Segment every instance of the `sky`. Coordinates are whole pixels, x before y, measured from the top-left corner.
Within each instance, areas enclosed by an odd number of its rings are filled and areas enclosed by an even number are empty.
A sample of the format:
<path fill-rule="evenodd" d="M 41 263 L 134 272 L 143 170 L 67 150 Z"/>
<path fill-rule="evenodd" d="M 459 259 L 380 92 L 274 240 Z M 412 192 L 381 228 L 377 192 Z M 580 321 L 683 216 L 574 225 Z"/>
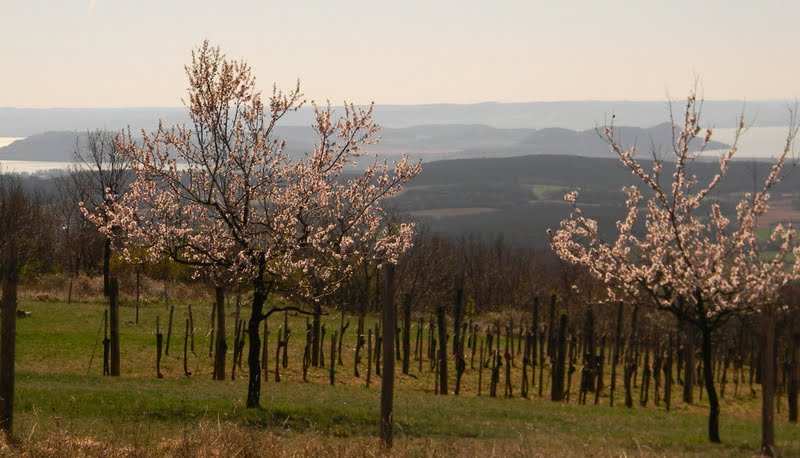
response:
<path fill-rule="evenodd" d="M 793 100 L 800 96 L 800 61 L 796 33 L 800 17 L 800 2 L 767 0 L 575 1 L 534 1 L 338 0 L 334 1 L 204 0 L 0 0 L 0 107 L 48 108 L 181 106 L 187 85 L 184 70 L 193 49 L 207 39 L 230 57 L 249 61 L 261 89 L 268 93 L 273 83 L 289 90 L 299 78 L 307 100 L 387 104 L 514 102 L 569 100 L 658 100 L 685 94 L 699 77 L 704 97 L 711 100 Z"/>

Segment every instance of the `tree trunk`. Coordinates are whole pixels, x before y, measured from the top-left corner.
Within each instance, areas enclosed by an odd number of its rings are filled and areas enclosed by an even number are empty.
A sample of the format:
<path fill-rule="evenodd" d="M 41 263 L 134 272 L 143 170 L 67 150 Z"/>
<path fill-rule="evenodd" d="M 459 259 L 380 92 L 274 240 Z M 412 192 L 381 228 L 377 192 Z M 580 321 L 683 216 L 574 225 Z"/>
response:
<path fill-rule="evenodd" d="M 215 288 L 215 298 L 216 324 L 215 328 L 216 332 L 216 340 L 214 358 L 214 363 L 213 380 L 217 380 L 221 381 L 225 379 L 225 364 L 227 347 L 225 333 L 225 300 L 224 289 L 219 286 Z"/>
<path fill-rule="evenodd" d="M 798 423 L 798 391 L 800 391 L 800 333 L 795 333 L 792 337 L 790 370 L 789 379 L 788 397 L 789 421 L 793 423 Z"/>
<path fill-rule="evenodd" d="M 108 297 L 111 293 L 110 276 L 110 269 L 111 247 L 111 240 L 107 237 L 104 243 L 103 260 L 103 278 L 104 296 Z"/>
<path fill-rule="evenodd" d="M 110 320 L 110 376 L 120 376 L 120 346 L 119 323 L 119 293 L 118 282 L 116 278 L 110 279 Z"/>
<path fill-rule="evenodd" d="M 395 363 L 394 352 L 394 334 L 396 330 L 396 312 L 394 304 L 394 264 L 386 263 L 383 268 L 385 284 L 382 293 L 382 317 L 384 338 L 383 349 L 383 363 L 380 404 L 381 416 L 381 439 L 384 447 L 391 448 L 393 440 L 393 399 Z"/>
<path fill-rule="evenodd" d="M 719 420 L 720 408 L 717 393 L 714 385 L 712 353 L 711 330 L 705 327 L 702 331 L 702 343 L 703 373 L 704 381 L 709 403 L 709 413 L 708 434 L 709 440 L 713 443 L 720 443 L 719 428 Z M 685 372 L 688 373 L 692 372 L 690 369 Z"/>
<path fill-rule="evenodd" d="M 777 456 L 774 433 L 774 413 L 776 381 L 775 376 L 776 372 L 775 362 L 776 358 L 775 343 L 775 311 L 771 305 L 765 305 L 762 314 L 762 349 L 762 395 L 761 442 L 761 455 L 772 457 Z"/>
<path fill-rule="evenodd" d="M 2 291 L 2 310 L 0 314 L 2 321 L 0 328 L 0 428 L 6 437 L 6 441 L 10 442 L 13 431 L 13 409 L 14 397 L 15 363 L 16 329 L 18 269 L 17 262 L 17 247 L 14 241 L 6 242 L 3 264 Z"/>
<path fill-rule="evenodd" d="M 248 391 L 246 406 L 248 408 L 260 408 L 261 369 L 260 365 L 261 361 L 260 354 L 261 346 L 259 329 L 263 316 L 263 309 L 267 298 L 263 279 L 259 278 L 254 284 L 254 293 L 251 314 L 248 324 L 248 339 L 249 343 L 248 354 L 248 368 L 249 372 Z"/>

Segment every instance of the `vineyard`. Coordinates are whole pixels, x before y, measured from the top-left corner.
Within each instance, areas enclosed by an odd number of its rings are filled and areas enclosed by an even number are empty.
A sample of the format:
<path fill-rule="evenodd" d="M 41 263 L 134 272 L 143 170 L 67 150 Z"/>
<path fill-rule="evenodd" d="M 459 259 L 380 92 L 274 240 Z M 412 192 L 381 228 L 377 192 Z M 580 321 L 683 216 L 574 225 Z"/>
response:
<path fill-rule="evenodd" d="M 334 387 L 330 385 L 330 335 L 341 328 L 341 313 L 331 308 L 325 316 L 324 367 L 303 369 L 307 317 L 277 316 L 269 319 L 263 410 L 245 410 L 247 370 L 233 364 L 233 352 L 229 352 L 226 381 L 212 382 L 213 363 L 209 355 L 211 305 L 208 298 L 176 303 L 168 355 L 161 357 L 162 379 L 157 378 L 156 321 L 166 339 L 169 313 L 162 301 L 151 300 L 141 307 L 139 324 L 135 325 L 135 305 L 131 298 L 123 298 L 120 309 L 121 377 L 103 377 L 103 305 L 95 302 L 64 303 L 21 300 L 21 307 L 32 314 L 19 322 L 17 430 L 24 449 L 35 455 L 123 455 L 179 454 L 182 449 L 195 454 L 213 454 L 236 447 L 245 455 L 258 455 L 269 449 L 277 456 L 298 453 L 359 456 L 380 450 L 376 438 L 380 382 L 374 354 L 369 358 L 364 347 L 358 377 L 354 376 L 358 314 L 346 314 L 341 354 L 336 347 Z M 667 411 L 664 376 L 656 382 L 655 336 L 642 331 L 631 342 L 629 312 L 623 324 L 624 338 L 616 374 L 614 407 L 610 406 L 611 369 L 609 362 L 613 353 L 614 313 L 597 313 L 595 354 L 606 357 L 599 396 L 595 388 L 587 392 L 584 406 L 581 381 L 584 365 L 577 349 L 586 345 L 585 337 L 569 337 L 564 400 L 551 402 L 552 374 L 549 356 L 545 366 L 524 363 L 525 346 L 516 329 L 521 321 L 528 332 L 533 310 L 519 311 L 514 314 L 466 318 L 480 331 L 465 338 L 486 348 L 488 326 L 496 337 L 496 322 L 515 323 L 514 336 L 509 340 L 504 329 L 494 344 L 504 355 L 507 341 L 512 368 L 501 367 L 496 379 L 496 397 L 492 397 L 492 362 L 480 370 L 480 348 L 473 363 L 470 348 L 458 396 L 455 392 L 456 359 L 448 357 L 449 396 L 436 396 L 437 383 L 428 349 L 430 315 L 414 313 L 409 375 L 398 370 L 395 406 L 396 454 L 420 456 L 460 455 L 467 451 L 529 456 L 561 454 L 630 455 L 696 454 L 727 456 L 750 453 L 758 445 L 757 414 L 758 385 L 750 385 L 750 361 L 739 371 L 730 363 L 722 399 L 724 445 L 707 444 L 703 430 L 705 408 L 700 387 L 692 384 L 693 403 L 682 402 L 683 387 L 677 363 L 672 366 L 671 403 Z M 784 397 L 778 415 L 777 444 L 788 456 L 800 452 L 796 423 L 788 423 Z M 632 409 L 625 408 L 624 362 L 629 351 L 637 355 L 638 367 L 631 376 Z M 287 318 L 290 331 L 286 355 L 275 345 Z M 421 361 L 416 350 L 419 319 L 423 320 L 423 348 Z M 373 332 L 379 324 L 373 313 L 365 317 L 364 328 Z M 184 329 L 190 304 L 194 321 L 188 340 Z M 528 368 L 528 398 L 522 397 L 523 367 Z M 543 305 L 540 328 L 546 330 L 547 305 Z M 184 371 L 184 347 L 188 341 L 187 364 L 191 376 Z M 235 299 L 227 314 L 233 324 L 235 317 Z M 453 316 L 447 320 L 447 333 L 452 335 Z M 570 322 L 587 318 L 570 312 Z M 227 328 L 233 343 L 235 325 Z M 668 360 L 666 346 L 658 356 Z M 406 356 L 401 352 L 398 368 Z M 276 361 L 280 382 L 276 384 Z M 720 357 L 720 368 L 728 363 Z"/>

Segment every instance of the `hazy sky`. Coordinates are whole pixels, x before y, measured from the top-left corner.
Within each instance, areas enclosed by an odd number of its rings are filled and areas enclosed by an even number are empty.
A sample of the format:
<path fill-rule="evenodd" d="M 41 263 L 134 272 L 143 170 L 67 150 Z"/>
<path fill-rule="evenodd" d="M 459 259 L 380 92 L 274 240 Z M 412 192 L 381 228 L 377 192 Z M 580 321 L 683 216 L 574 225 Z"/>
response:
<path fill-rule="evenodd" d="M 800 2 L 763 0 L 577 1 L 373 1 L 145 0 L 0 0 L 0 106 L 37 107 L 179 106 L 186 87 L 183 67 L 189 60 L 191 49 L 207 38 L 231 57 L 248 59 L 264 91 L 274 82 L 286 88 L 299 78 L 308 99 L 387 104 L 506 102 L 567 100 L 663 100 L 667 91 L 673 96 L 684 95 L 696 74 L 701 77 L 707 99 L 793 99 L 800 96 L 800 65 L 797 29 L 800 25 Z"/>

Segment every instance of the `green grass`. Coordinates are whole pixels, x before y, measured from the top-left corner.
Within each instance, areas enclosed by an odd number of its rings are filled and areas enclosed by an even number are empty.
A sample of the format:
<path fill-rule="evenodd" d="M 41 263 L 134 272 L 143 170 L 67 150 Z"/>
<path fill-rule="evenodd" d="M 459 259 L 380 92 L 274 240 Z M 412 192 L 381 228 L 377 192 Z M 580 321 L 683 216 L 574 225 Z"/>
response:
<path fill-rule="evenodd" d="M 532 192 L 535 200 L 554 200 L 559 201 L 563 200 L 563 195 L 567 192 L 569 188 L 565 186 L 542 184 L 534 184 L 532 187 Z"/>
<path fill-rule="evenodd" d="M 295 335 L 290 342 L 289 368 L 282 372 L 282 383 L 273 382 L 274 335 L 283 317 L 270 319 L 270 380 L 262 385 L 262 409 L 245 409 L 246 371 L 237 373 L 236 381 L 212 382 L 207 333 L 210 305 L 194 302 L 196 355 L 190 355 L 191 378 L 183 375 L 183 333 L 186 306 L 177 306 L 170 352 L 163 365 L 164 380 L 155 378 L 155 322 L 158 315 L 164 330 L 167 313 L 162 305 L 152 304 L 142 308 L 140 325 L 133 324 L 133 308 L 123 306 L 121 323 L 122 377 L 102 377 L 102 347 L 95 344 L 102 320 L 102 308 L 99 304 L 24 302 L 19 307 L 32 312 L 33 317 L 19 320 L 15 432 L 24 445 L 17 452 L 38 455 L 73 453 L 54 446 L 69 438 L 89 438 L 135 455 L 182 454 L 169 447 L 184 446 L 216 430 L 225 447 L 241 446 L 259 456 L 268 442 L 286 445 L 275 454 L 364 455 L 377 447 L 380 378 L 373 375 L 371 388 L 364 387 L 365 366 L 359 379 L 352 374 L 355 319 L 351 319 L 345 341 L 344 366 L 337 366 L 337 386 L 328 386 L 328 369 L 310 369 L 309 382 L 303 382 L 300 366 L 302 340 Z M 722 405 L 721 446 L 706 443 L 706 407 L 675 402 L 670 413 L 662 407 L 609 407 L 605 394 L 598 405 L 577 406 L 574 393 L 572 402 L 556 403 L 536 397 L 521 399 L 516 386 L 514 399 L 488 398 L 488 372 L 484 371 L 484 396 L 477 397 L 477 370 L 466 370 L 461 396 L 435 396 L 428 361 L 420 374 L 414 361 L 410 377 L 398 374 L 395 413 L 398 451 L 412 455 L 462 455 L 497 453 L 504 455 L 610 455 L 631 454 L 749 456 L 758 450 L 759 436 L 758 402 L 741 386 L 737 398 L 731 398 L 732 384 Z M 777 417 L 777 445 L 786 456 L 800 455 L 800 427 L 786 422 L 785 409 Z M 305 317 L 291 317 L 290 327 L 296 335 L 305 329 Z M 339 327 L 337 314 L 323 318 L 329 332 Z M 572 380 L 573 393 L 577 388 L 578 374 Z M 519 381 L 519 369 L 515 369 L 514 380 Z M 677 386 L 672 399 L 679 399 Z"/>

